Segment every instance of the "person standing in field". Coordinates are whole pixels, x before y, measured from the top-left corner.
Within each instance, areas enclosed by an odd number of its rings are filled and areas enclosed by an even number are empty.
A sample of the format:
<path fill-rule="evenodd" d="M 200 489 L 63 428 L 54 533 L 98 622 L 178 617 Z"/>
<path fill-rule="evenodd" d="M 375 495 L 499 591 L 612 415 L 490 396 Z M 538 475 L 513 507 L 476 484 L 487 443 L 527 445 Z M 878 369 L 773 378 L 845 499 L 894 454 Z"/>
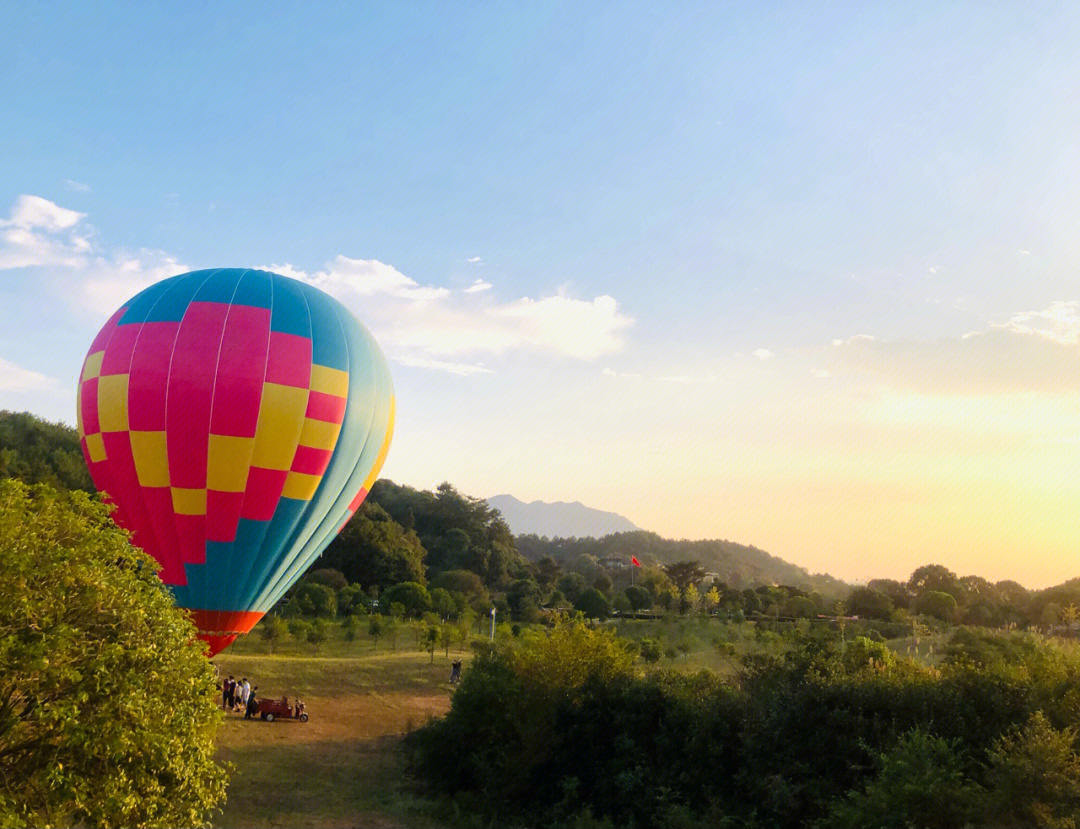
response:
<path fill-rule="evenodd" d="M 251 693 L 251 686 L 247 679 L 248 678 L 243 678 L 242 682 L 240 698 L 241 708 L 246 708 L 249 697 Z"/>
<path fill-rule="evenodd" d="M 245 715 L 244 719 L 251 719 L 254 713 L 256 713 L 258 709 L 258 705 L 255 691 L 257 691 L 257 687 L 255 687 L 250 689 L 247 695 L 245 710 Z"/>

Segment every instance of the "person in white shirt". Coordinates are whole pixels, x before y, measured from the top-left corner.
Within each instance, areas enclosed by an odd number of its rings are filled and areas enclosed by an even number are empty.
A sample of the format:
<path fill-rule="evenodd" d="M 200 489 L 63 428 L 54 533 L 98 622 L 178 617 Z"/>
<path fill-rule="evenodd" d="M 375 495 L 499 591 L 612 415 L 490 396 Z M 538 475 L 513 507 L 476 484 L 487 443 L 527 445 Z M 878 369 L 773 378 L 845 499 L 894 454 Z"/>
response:
<path fill-rule="evenodd" d="M 242 681 L 241 698 L 241 710 L 246 710 L 247 704 L 251 691 L 251 687 L 246 677 Z"/>

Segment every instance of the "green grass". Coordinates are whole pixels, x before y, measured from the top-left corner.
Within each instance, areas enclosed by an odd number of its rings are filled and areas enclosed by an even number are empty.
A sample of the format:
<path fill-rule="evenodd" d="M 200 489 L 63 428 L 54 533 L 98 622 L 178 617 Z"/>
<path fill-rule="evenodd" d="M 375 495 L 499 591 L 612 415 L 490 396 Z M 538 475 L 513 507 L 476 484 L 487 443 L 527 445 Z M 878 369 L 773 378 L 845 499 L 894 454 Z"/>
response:
<path fill-rule="evenodd" d="M 266 697 L 299 696 L 307 705 L 310 722 L 245 720 L 238 714 L 229 714 L 219 734 L 219 757 L 234 764 L 225 810 L 214 823 L 222 827 L 305 826 L 429 826 L 428 804 L 416 798 L 403 777 L 402 739 L 407 732 L 444 712 L 450 704 L 449 661 L 439 652 L 433 664 L 428 654 L 411 650 L 372 650 L 370 646 L 357 656 L 303 655 L 247 655 L 229 650 L 214 659 L 223 676 L 248 677 Z"/>

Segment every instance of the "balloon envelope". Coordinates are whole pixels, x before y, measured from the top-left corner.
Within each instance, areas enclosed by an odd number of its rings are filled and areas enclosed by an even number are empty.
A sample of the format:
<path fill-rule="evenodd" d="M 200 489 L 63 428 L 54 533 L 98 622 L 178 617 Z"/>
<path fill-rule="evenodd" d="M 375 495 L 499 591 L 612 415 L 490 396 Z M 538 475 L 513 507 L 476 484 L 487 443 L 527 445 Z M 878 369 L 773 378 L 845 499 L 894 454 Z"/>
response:
<path fill-rule="evenodd" d="M 96 486 L 116 505 L 115 520 L 132 533 L 133 541 L 161 562 L 161 578 L 191 615 L 214 655 L 251 628 L 317 558 L 360 505 L 377 476 L 388 451 L 393 427 L 394 397 L 387 363 L 373 338 L 347 309 L 322 291 L 281 275 L 256 270 L 218 269 L 183 274 L 155 284 L 126 302 L 97 334 L 84 363 L 78 394 L 78 424 L 83 451 Z"/>

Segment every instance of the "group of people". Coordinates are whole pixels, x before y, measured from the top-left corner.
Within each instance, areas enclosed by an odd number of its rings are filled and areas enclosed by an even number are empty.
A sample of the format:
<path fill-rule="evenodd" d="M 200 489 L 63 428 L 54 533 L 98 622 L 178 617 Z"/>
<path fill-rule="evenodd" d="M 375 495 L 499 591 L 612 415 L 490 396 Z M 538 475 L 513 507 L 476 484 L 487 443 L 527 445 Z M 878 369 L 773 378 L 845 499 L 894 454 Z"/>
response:
<path fill-rule="evenodd" d="M 252 686 L 246 677 L 237 682 L 232 674 L 221 683 L 222 697 L 222 706 L 227 711 L 245 711 L 245 719 L 251 719 L 258 711 L 258 704 L 256 696 L 257 686 Z"/>

